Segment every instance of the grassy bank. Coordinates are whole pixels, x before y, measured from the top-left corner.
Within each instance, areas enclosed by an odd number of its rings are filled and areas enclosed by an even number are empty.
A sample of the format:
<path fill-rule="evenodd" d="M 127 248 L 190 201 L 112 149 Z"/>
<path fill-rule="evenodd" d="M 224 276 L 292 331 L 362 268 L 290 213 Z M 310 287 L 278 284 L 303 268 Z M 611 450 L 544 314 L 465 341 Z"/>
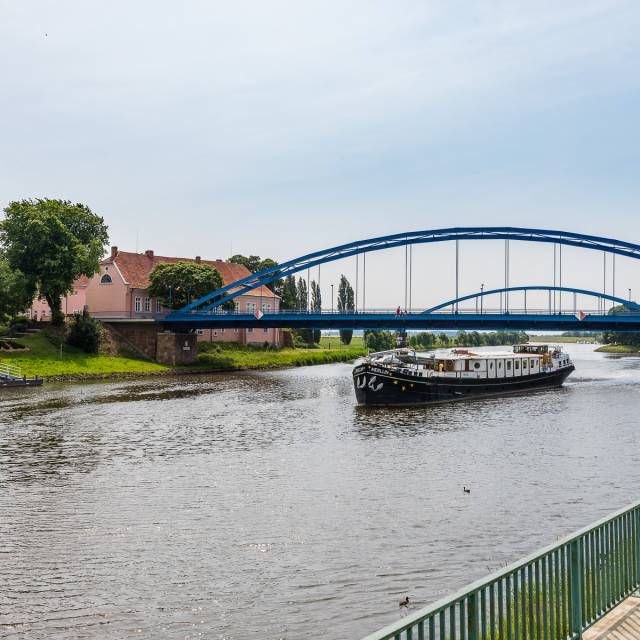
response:
<path fill-rule="evenodd" d="M 348 361 L 366 354 L 366 350 L 361 346 L 350 346 L 342 345 L 338 347 L 339 340 L 332 339 L 331 348 L 323 346 L 309 349 L 299 348 L 266 349 L 258 347 L 243 347 L 231 344 L 204 343 L 200 345 L 198 360 L 198 368 L 207 368 L 217 370 L 236 370 L 299 366 L 303 366 Z"/>
<path fill-rule="evenodd" d="M 0 362 L 19 366 L 27 377 L 83 379 L 88 378 L 105 378 L 121 375 L 154 375 L 172 372 L 171 367 L 132 357 L 97 355 L 90 355 L 63 344 L 62 352 L 42 332 L 20 339 L 30 351 L 0 352 Z M 231 344 L 201 343 L 199 349 L 198 364 L 177 368 L 182 373 L 191 371 L 196 372 L 255 369 L 313 365 L 352 360 L 366 353 L 361 338 L 350 346 L 342 345 L 337 338 L 332 338 L 327 345 L 309 349 L 265 349 L 261 347 L 243 347 Z"/>
<path fill-rule="evenodd" d="M 550 335 L 548 336 L 530 336 L 530 342 L 535 343 L 556 343 L 560 344 L 565 343 L 569 344 L 574 343 L 597 344 L 597 342 L 594 338 L 588 337 Z"/>
<path fill-rule="evenodd" d="M 128 357 L 118 357 L 99 355 L 91 355 L 63 344 L 62 351 L 51 343 L 43 332 L 21 338 L 21 342 L 31 350 L 13 353 L 1 352 L 0 357 L 0 362 L 19 366 L 27 377 L 36 376 L 46 378 L 62 376 L 77 377 L 109 376 L 115 374 L 153 374 L 168 370 L 168 367 L 156 363 Z"/>
<path fill-rule="evenodd" d="M 594 350 L 597 352 L 607 353 L 630 354 L 640 353 L 640 347 L 631 345 L 604 345 Z"/>

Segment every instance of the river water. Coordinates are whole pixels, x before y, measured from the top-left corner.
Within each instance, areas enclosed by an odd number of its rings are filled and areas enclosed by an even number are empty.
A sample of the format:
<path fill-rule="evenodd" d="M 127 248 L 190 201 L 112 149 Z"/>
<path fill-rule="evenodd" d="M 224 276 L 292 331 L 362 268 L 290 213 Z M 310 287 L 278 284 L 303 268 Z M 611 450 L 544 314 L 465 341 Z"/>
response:
<path fill-rule="evenodd" d="M 569 345 L 577 369 L 564 388 L 522 396 L 398 410 L 368 410 L 355 407 L 349 364 L 243 374 L 87 384 L 50 384 L 38 390 L 13 390 L 0 394 L 0 638 L 288 638 L 357 638 L 400 617 L 398 601 L 408 594 L 417 608 L 640 497 L 640 358 L 606 356 L 585 345 Z"/>

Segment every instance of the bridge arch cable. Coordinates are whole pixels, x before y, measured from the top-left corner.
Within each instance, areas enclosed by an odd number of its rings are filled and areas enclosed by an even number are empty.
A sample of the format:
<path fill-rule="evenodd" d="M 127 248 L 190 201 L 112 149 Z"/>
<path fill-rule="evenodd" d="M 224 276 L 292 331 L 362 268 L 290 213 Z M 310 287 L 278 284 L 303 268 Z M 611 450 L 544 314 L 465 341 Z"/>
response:
<path fill-rule="evenodd" d="M 514 292 L 525 292 L 525 314 L 526 312 L 526 293 L 529 291 L 549 291 L 550 294 L 563 293 L 571 293 L 575 295 L 583 295 L 600 299 L 598 304 L 602 304 L 603 299 L 609 300 L 623 306 L 631 311 L 640 311 L 640 304 L 630 300 L 626 300 L 609 294 L 576 288 L 546 285 L 532 285 L 528 286 L 505 287 L 489 290 L 484 290 L 452 299 L 429 308 L 422 312 L 428 314 L 433 313 L 468 300 L 476 299 L 498 294 Z M 552 313 L 561 315 L 563 311 L 556 309 Z M 574 314 L 577 310 L 575 308 L 575 297 L 574 300 Z"/>
<path fill-rule="evenodd" d="M 187 305 L 169 316 L 174 318 L 186 313 L 215 313 L 217 307 L 262 285 L 267 285 L 276 280 L 309 268 L 355 255 L 409 245 L 459 240 L 510 240 L 547 243 L 596 250 L 640 260 L 640 245 L 616 239 L 562 231 L 512 227 L 456 227 L 440 229 L 409 232 L 377 237 L 349 243 L 310 253 L 261 271 L 231 283 Z"/>

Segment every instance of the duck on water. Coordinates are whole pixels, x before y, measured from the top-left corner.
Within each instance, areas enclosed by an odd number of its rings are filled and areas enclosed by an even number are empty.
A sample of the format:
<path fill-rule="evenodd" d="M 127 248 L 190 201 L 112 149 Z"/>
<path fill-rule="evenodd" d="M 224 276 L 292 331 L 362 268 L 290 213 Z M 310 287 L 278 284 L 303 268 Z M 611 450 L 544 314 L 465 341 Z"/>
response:
<path fill-rule="evenodd" d="M 370 354 L 366 357 L 357 361 L 353 370 L 353 377 L 356 397 L 359 404 L 374 406 L 416 405 L 458 400 L 481 396 L 494 396 L 552 387 L 560 386 L 575 368 L 569 356 L 559 346 L 537 345 L 515 345 L 511 353 L 477 353 L 464 349 L 455 349 L 443 355 L 404 349 L 398 349 Z"/>

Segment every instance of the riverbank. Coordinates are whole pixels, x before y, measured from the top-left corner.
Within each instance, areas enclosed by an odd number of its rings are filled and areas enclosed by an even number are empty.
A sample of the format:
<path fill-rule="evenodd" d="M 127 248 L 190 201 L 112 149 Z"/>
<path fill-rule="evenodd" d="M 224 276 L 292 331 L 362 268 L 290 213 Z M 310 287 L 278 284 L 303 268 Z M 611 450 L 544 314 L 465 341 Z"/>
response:
<path fill-rule="evenodd" d="M 298 348 L 266 349 L 261 347 L 244 347 L 232 344 L 210 343 L 200 343 L 199 348 L 198 364 L 173 368 L 152 361 L 140 359 L 128 354 L 116 356 L 88 354 L 63 344 L 62 349 L 54 344 L 41 332 L 21 339 L 29 351 L 0 353 L 0 363 L 17 365 L 28 378 L 36 376 L 49 380 L 87 380 L 226 371 L 302 366 L 349 361 L 366 354 L 366 350 L 362 344 L 362 338 L 354 340 L 351 346 L 342 345 L 337 338 L 327 340 L 323 338 L 319 347 L 310 349 Z"/>
<path fill-rule="evenodd" d="M 603 345 L 594 350 L 597 352 L 606 353 L 629 354 L 636 354 L 640 352 L 640 347 L 631 345 L 622 345 L 616 344 L 614 345 Z"/>

